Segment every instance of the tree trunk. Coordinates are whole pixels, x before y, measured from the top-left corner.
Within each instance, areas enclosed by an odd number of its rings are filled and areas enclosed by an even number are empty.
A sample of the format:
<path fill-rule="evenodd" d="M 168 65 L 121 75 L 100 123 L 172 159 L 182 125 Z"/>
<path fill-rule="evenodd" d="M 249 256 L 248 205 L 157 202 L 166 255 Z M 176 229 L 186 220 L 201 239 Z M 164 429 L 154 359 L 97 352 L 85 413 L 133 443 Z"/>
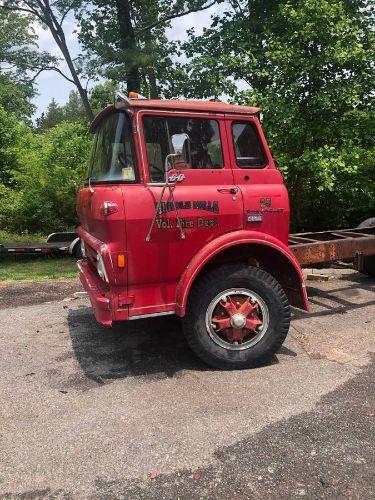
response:
<path fill-rule="evenodd" d="M 73 62 L 65 39 L 65 35 L 63 29 L 59 26 L 51 9 L 45 11 L 45 17 L 44 21 L 47 25 L 55 41 L 62 53 L 69 69 L 73 81 L 81 98 L 87 117 L 90 122 L 94 119 L 94 115 L 88 99 L 87 91 L 82 85 L 79 77 Z"/>
<path fill-rule="evenodd" d="M 150 70 L 148 72 L 148 77 L 150 88 L 150 98 L 153 99 L 157 99 L 159 98 L 159 94 L 158 90 L 156 77 L 155 73 L 154 68 L 150 68 Z"/>
<path fill-rule="evenodd" d="M 140 71 L 138 57 L 138 49 L 134 29 L 132 25 L 131 18 L 130 5 L 128 0 L 116 0 L 117 17 L 120 37 L 120 46 L 123 51 L 125 66 L 126 64 L 126 83 L 128 92 L 133 91 L 139 91 L 141 86 Z"/>
<path fill-rule="evenodd" d="M 82 101 L 87 117 L 90 122 L 94 119 L 94 115 L 89 101 L 87 91 L 82 85 L 76 71 L 68 49 L 64 41 L 62 45 L 63 46 L 59 46 L 63 54 L 69 68 L 71 75 Z"/>

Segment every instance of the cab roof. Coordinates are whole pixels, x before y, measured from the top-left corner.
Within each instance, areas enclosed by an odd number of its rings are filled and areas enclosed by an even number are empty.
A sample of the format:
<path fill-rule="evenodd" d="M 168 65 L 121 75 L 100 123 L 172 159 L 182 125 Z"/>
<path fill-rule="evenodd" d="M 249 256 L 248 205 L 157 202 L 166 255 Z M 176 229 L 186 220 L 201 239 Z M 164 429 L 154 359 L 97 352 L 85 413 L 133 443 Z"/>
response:
<path fill-rule="evenodd" d="M 94 119 L 91 126 L 91 132 L 94 132 L 101 121 L 110 113 L 117 109 L 127 109 L 131 111 L 133 108 L 138 110 L 141 109 L 177 111 L 186 111 L 230 114 L 249 115 L 253 115 L 259 112 L 261 108 L 240 105 L 230 104 L 218 101 L 189 100 L 145 99 L 132 99 L 127 102 L 118 102 L 106 106 Z"/>

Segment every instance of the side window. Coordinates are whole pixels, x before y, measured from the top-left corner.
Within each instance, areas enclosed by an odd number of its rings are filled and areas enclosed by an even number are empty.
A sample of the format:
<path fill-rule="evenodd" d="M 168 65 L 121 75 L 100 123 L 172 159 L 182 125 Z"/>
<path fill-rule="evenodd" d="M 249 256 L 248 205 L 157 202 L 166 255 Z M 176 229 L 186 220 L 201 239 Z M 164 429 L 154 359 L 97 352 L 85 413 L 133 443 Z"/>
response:
<path fill-rule="evenodd" d="M 177 170 L 192 169 L 223 169 L 223 159 L 219 125 L 216 120 L 196 118 L 172 117 L 159 117 L 150 115 L 143 117 L 144 132 L 150 175 L 152 182 L 159 182 L 164 180 L 164 166 L 167 155 L 174 154 L 170 159 L 170 164 Z"/>
<path fill-rule="evenodd" d="M 237 165 L 241 168 L 261 168 L 265 166 L 267 162 L 267 158 L 255 127 L 252 123 L 243 121 L 244 122 L 233 122 L 232 127 L 232 135 Z"/>

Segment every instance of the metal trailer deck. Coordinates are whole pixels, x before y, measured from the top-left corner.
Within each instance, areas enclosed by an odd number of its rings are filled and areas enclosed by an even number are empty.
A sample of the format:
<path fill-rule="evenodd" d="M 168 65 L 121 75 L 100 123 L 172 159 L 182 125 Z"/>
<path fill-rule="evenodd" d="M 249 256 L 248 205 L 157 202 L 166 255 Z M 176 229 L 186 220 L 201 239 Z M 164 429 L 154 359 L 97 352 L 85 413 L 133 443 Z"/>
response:
<path fill-rule="evenodd" d="M 375 255 L 375 227 L 365 227 L 367 228 L 344 229 L 328 231 L 291 234 L 289 240 L 289 246 L 296 256 L 301 266 L 309 266 L 315 264 L 332 263 L 336 261 L 355 259 L 355 267 L 361 271 L 363 258 L 371 255 Z"/>
<path fill-rule="evenodd" d="M 65 232 L 63 233 L 53 233 L 47 237 L 46 242 L 26 243 L 0 243 L 0 255 L 9 254 L 7 255 L 20 254 L 67 254 L 72 244 L 78 237 L 76 233 L 70 232 Z"/>

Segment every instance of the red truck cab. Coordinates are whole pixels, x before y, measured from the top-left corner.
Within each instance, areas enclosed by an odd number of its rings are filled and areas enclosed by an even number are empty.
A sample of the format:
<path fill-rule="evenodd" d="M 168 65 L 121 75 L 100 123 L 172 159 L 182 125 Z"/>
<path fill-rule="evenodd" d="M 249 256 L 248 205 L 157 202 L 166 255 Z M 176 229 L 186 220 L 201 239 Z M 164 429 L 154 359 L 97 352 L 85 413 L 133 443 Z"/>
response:
<path fill-rule="evenodd" d="M 301 270 L 297 260 L 288 247 L 289 225 L 289 199 L 281 174 L 276 168 L 260 124 L 258 108 L 205 101 L 129 99 L 118 93 L 115 104 L 107 106 L 92 122 L 94 137 L 87 184 L 78 194 L 79 233 L 84 258 L 78 262 L 81 282 L 89 294 L 96 319 L 102 324 L 111 326 L 113 322 L 173 314 L 181 316 L 186 337 L 193 350 L 206 362 L 219 368 L 238 368 L 254 366 L 267 360 L 278 349 L 288 332 L 290 316 L 289 304 L 308 310 L 308 303 Z"/>

